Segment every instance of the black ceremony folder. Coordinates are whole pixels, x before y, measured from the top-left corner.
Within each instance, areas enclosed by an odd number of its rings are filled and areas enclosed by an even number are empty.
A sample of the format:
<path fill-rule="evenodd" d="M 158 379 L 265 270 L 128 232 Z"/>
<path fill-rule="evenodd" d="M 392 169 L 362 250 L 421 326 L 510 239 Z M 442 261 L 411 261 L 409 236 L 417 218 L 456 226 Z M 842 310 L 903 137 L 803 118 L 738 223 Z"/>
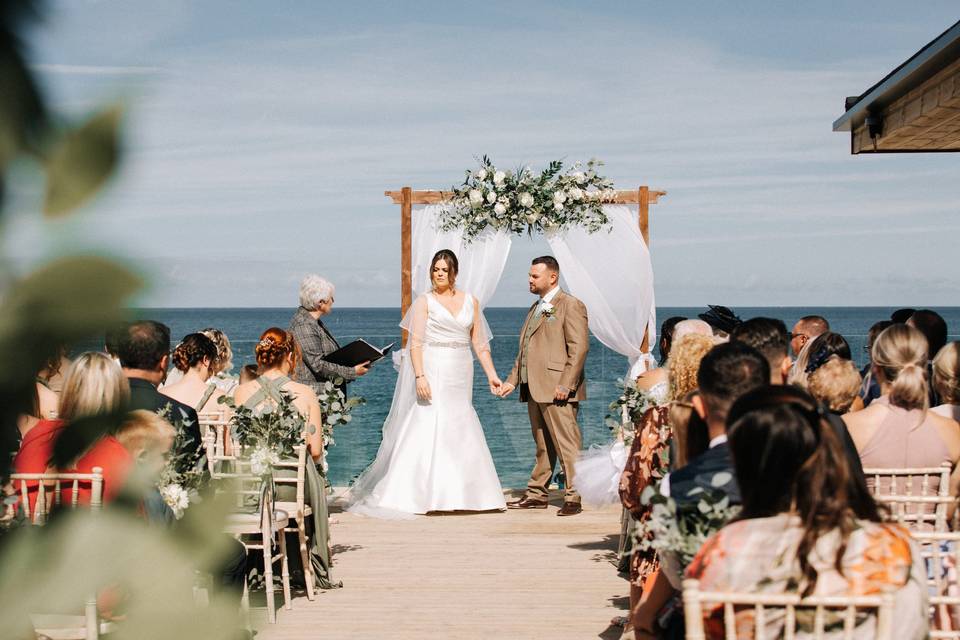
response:
<path fill-rule="evenodd" d="M 367 361 L 374 362 L 386 356 L 391 350 L 396 343 L 392 343 L 379 350 L 364 340 L 360 339 L 354 341 L 339 349 L 325 356 L 324 359 L 335 364 L 352 367 Z"/>

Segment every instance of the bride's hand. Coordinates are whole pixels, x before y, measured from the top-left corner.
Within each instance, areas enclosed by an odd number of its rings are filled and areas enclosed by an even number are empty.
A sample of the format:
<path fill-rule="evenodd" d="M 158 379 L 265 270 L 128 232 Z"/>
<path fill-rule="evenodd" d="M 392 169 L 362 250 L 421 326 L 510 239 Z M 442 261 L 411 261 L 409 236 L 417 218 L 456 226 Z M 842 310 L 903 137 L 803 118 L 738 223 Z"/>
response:
<path fill-rule="evenodd" d="M 432 396 L 430 386 L 425 375 L 422 375 L 416 378 L 416 390 L 417 396 L 420 401 L 430 401 Z"/>
<path fill-rule="evenodd" d="M 488 378 L 491 393 L 496 396 L 499 396 L 501 388 L 503 383 L 496 375 L 492 377 Z"/>

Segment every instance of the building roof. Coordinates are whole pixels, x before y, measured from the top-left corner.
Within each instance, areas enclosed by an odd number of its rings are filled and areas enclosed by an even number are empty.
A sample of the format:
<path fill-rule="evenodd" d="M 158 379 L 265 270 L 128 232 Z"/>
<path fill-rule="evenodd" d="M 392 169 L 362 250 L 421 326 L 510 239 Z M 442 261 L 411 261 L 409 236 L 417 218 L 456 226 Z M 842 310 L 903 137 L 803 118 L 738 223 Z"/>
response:
<path fill-rule="evenodd" d="M 845 113 L 833 123 L 833 131 L 851 131 L 851 149 L 853 153 L 923 151 L 960 151 L 960 20 L 860 95 L 846 100 Z"/>

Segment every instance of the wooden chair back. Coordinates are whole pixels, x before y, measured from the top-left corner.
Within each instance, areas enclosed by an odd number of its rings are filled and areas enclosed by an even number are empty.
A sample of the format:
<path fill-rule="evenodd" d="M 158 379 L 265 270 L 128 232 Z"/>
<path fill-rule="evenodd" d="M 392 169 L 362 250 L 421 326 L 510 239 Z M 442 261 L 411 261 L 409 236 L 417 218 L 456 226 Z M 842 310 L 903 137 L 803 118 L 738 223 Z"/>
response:
<path fill-rule="evenodd" d="M 931 530 L 945 533 L 949 528 L 948 514 L 956 500 L 949 495 L 949 487 L 951 467 L 948 463 L 938 467 L 916 468 L 865 468 L 864 473 L 874 498 L 879 503 L 886 506 L 889 511 L 888 519 L 904 525 L 913 530 Z"/>
<path fill-rule="evenodd" d="M 295 449 L 297 457 L 280 461 L 280 462 L 273 464 L 274 469 L 296 469 L 296 475 L 292 476 L 274 475 L 274 484 L 295 485 L 296 489 L 296 503 L 298 510 L 302 512 L 305 502 L 305 479 L 307 455 L 307 447 L 304 445 L 297 445 Z"/>
<path fill-rule="evenodd" d="M 53 472 L 41 473 L 15 473 L 10 476 L 15 493 L 19 496 L 19 506 L 28 522 L 34 525 L 45 525 L 51 511 L 65 505 L 75 509 L 78 505 L 80 483 L 90 484 L 90 498 L 89 509 L 96 510 L 102 509 L 103 481 L 103 471 L 101 467 L 94 467 L 90 473 Z M 15 509 L 18 505 L 10 505 L 9 509 Z M 31 503 L 31 496 L 36 498 Z M 30 495 L 35 491 L 35 496 Z"/>
<path fill-rule="evenodd" d="M 683 581 L 683 603 L 687 640 L 706 640 L 704 617 L 704 604 L 722 607 L 725 640 L 745 640 L 750 637 L 759 640 L 769 637 L 777 637 L 791 639 L 798 635 L 798 612 L 801 620 L 812 620 L 813 631 L 804 630 L 803 636 L 812 640 L 822 640 L 827 637 L 828 614 L 831 620 L 843 620 L 843 638 L 854 638 L 858 612 L 874 610 L 876 618 L 875 640 L 892 640 L 892 620 L 895 597 L 891 591 L 878 596 L 848 596 L 812 597 L 801 599 L 799 595 L 700 591 L 699 580 L 687 579 Z M 753 631 L 753 635 L 743 635 L 744 628 L 737 628 L 737 612 L 752 615 L 750 627 Z M 782 621 L 783 628 L 781 632 L 772 636 L 768 635 L 768 621 Z M 831 629 L 829 638 L 836 637 L 836 631 Z M 812 612 L 812 618 L 806 612 Z"/>
<path fill-rule="evenodd" d="M 941 638 L 960 639 L 960 532 L 916 532 L 912 534 L 920 549 L 920 553 L 926 564 L 930 599 L 930 638 Z"/>

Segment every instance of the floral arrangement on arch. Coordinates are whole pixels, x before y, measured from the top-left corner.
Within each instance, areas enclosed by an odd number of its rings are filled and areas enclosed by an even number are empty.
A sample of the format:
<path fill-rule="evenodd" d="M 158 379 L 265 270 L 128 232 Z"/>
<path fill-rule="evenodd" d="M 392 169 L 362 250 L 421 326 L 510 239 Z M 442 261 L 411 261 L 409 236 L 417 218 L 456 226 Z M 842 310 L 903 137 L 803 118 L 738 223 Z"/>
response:
<path fill-rule="evenodd" d="M 466 177 L 462 185 L 453 189 L 452 207 L 441 214 L 440 226 L 443 231 L 462 229 L 466 240 L 471 240 L 488 228 L 496 230 L 506 229 L 513 233 L 553 231 L 572 226 L 581 227 L 592 233 L 608 226 L 609 220 L 602 207 L 603 203 L 612 201 L 616 194 L 611 181 L 597 172 L 603 163 L 593 158 L 585 164 L 579 161 L 565 171 L 561 160 L 552 161 L 546 169 L 536 175 L 528 166 L 512 170 L 499 170 L 487 156 L 483 156 L 476 171 L 466 171 Z"/>

